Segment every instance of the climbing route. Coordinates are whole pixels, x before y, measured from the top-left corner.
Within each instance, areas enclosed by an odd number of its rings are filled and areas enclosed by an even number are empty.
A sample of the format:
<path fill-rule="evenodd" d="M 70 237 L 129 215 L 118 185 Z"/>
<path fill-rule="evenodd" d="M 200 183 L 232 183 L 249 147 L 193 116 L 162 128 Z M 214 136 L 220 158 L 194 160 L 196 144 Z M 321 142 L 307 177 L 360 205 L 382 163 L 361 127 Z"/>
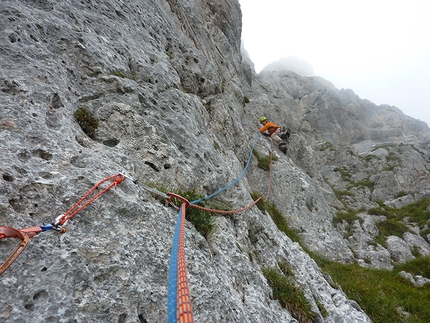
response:
<path fill-rule="evenodd" d="M 184 244 L 184 236 L 185 216 L 186 208 L 192 207 L 211 212 L 225 214 L 229 214 L 243 211 L 255 205 L 261 198 L 261 197 L 244 207 L 240 209 L 228 211 L 214 210 L 198 206 L 197 204 L 214 197 L 240 181 L 244 175 L 250 163 L 255 145 L 260 136 L 259 132 L 251 148 L 247 162 L 243 170 L 237 179 L 215 192 L 203 198 L 193 201 L 189 201 L 179 195 L 172 193 L 166 193 L 169 198 L 173 197 L 182 201 L 182 205 L 179 212 L 171 252 L 168 291 L 168 323 L 194 323 L 189 295 L 185 261 Z M 273 143 L 270 154 L 270 172 L 272 169 L 272 163 Z M 268 199 L 270 188 L 269 182 L 266 200 Z M 269 175 L 269 180 L 272 178 Z"/>
<path fill-rule="evenodd" d="M 65 213 L 59 216 L 51 223 L 47 223 L 40 226 L 36 226 L 19 229 L 6 226 L 0 226 L 0 239 L 11 238 L 21 240 L 18 246 L 0 267 L 0 274 L 10 267 L 26 247 L 30 239 L 42 232 L 50 230 L 54 230 L 62 233 L 66 232 L 65 225 L 77 214 L 113 187 L 116 187 L 126 179 L 130 179 L 133 183 L 141 185 L 145 189 L 164 198 L 169 203 L 177 209 L 179 209 L 171 251 L 169 271 L 168 294 L 168 323 L 194 323 L 191 300 L 188 284 L 185 256 L 185 233 L 186 211 L 189 207 L 220 214 L 231 214 L 245 211 L 255 205 L 261 198 L 261 197 L 244 207 L 234 210 L 216 210 L 196 205 L 202 202 L 212 198 L 234 185 L 242 179 L 250 163 L 255 146 L 260 136 L 259 132 L 251 148 L 247 162 L 244 168 L 237 179 L 215 192 L 207 196 L 194 201 L 189 201 L 185 198 L 177 194 L 171 192 L 165 193 L 150 187 L 121 173 L 107 177 L 100 181 L 95 185 Z M 267 201 L 270 191 L 270 184 L 272 169 L 272 164 L 273 142 L 272 144 L 270 158 L 270 172 L 268 188 L 266 199 Z M 108 181 L 112 182 L 96 194 L 93 194 L 101 185 Z M 172 198 L 182 202 L 180 209 L 172 202 Z"/>

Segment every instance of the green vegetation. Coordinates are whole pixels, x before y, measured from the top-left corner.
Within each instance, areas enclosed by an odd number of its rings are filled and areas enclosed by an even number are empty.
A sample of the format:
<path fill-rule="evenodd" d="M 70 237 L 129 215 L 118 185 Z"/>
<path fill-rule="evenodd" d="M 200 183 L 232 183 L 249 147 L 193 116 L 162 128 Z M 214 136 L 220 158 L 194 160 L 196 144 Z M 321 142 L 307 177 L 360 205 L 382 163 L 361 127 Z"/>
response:
<path fill-rule="evenodd" d="M 335 217 L 334 217 L 332 221 L 334 226 L 344 222 L 344 221 L 348 223 L 347 232 L 344 238 L 347 238 L 353 234 L 353 229 L 352 225 L 354 221 L 358 220 L 361 224 L 363 221 L 361 218 L 356 215 L 362 211 L 363 210 L 353 210 L 349 209 L 346 211 L 337 212 Z"/>
<path fill-rule="evenodd" d="M 372 269 L 364 268 L 356 264 L 343 264 L 330 261 L 314 255 L 314 260 L 316 260 L 321 269 L 331 275 L 334 280 L 342 289 L 348 297 L 358 302 L 367 315 L 371 318 L 374 323 L 399 323 L 408 322 L 413 323 L 430 322 L 430 308 L 427 303 L 430 298 L 430 284 L 420 287 L 413 286 L 410 282 L 401 277 L 398 273 L 402 270 L 430 278 L 430 258 L 426 257 L 422 257 L 397 267 L 393 271 L 378 269 Z M 408 318 L 398 310 L 399 308 L 409 313 Z"/>
<path fill-rule="evenodd" d="M 267 156 L 263 157 L 261 157 L 259 153 L 254 149 L 253 152 L 254 156 L 256 157 L 258 162 L 257 167 L 262 169 L 266 171 L 269 171 L 270 169 L 270 161 L 278 161 L 279 159 L 278 157 L 273 154 L 272 153 Z"/>
<path fill-rule="evenodd" d="M 305 296 L 303 289 L 295 285 L 294 281 L 283 273 L 279 273 L 276 269 L 268 268 L 264 268 L 262 271 L 273 291 L 273 297 L 279 301 L 282 307 L 287 308 L 293 317 L 302 323 L 309 323 L 313 322 L 314 316 L 311 305 Z"/>
<path fill-rule="evenodd" d="M 354 183 L 354 187 L 367 187 L 372 191 L 374 187 L 374 185 L 375 183 L 369 179 L 365 179 L 367 180 L 364 180 L 357 182 Z"/>
<path fill-rule="evenodd" d="M 359 217 L 356 215 L 361 211 L 359 210 L 349 210 L 347 211 L 337 212 L 335 217 L 333 219 L 333 224 L 336 225 L 345 221 L 349 224 L 351 225 L 355 220 L 360 220 L 358 221 L 363 222 L 363 220 Z"/>
<path fill-rule="evenodd" d="M 401 158 L 397 156 L 396 157 L 394 152 L 389 152 L 389 155 L 385 157 L 386 161 L 389 162 L 393 162 L 398 165 L 400 166 L 401 162 Z"/>
<path fill-rule="evenodd" d="M 267 212 L 269 214 L 279 230 L 285 233 L 291 240 L 296 242 L 300 242 L 300 238 L 297 232 L 289 227 L 288 223 L 282 213 L 277 209 L 275 205 L 268 202 L 264 202 L 263 198 L 255 205 L 263 212 Z M 250 194 L 254 201 L 263 196 L 257 192 L 254 192 Z"/>
<path fill-rule="evenodd" d="M 349 184 L 346 191 L 337 191 L 332 187 L 333 190 L 335 194 L 339 200 L 344 195 L 354 196 L 355 195 L 348 190 L 355 187 L 367 187 L 371 190 L 373 190 L 374 186 L 374 182 L 372 181 L 368 178 L 364 180 L 356 182 L 351 179 L 352 176 L 345 167 L 340 167 L 335 169 L 335 171 L 339 172 L 341 175 L 341 179 L 346 182 L 349 182 Z"/>
<path fill-rule="evenodd" d="M 195 227 L 198 232 L 208 240 L 209 235 L 213 229 L 213 218 L 211 213 L 207 211 L 202 210 L 195 208 L 189 207 L 186 211 L 186 220 L 190 221 Z M 196 200 L 203 198 L 203 195 L 197 195 L 195 191 L 193 190 L 183 192 L 179 192 L 174 189 L 174 193 L 185 198 L 190 202 Z M 223 203 L 216 200 L 212 200 L 210 207 L 214 209 L 228 210 L 232 207 L 226 203 Z M 154 183 L 146 183 L 147 186 L 155 189 L 160 192 L 167 192 L 172 191 L 171 189 L 162 184 Z M 160 195 L 156 194 L 155 192 L 151 192 L 151 195 L 162 203 L 164 204 L 166 203 L 165 198 Z M 181 207 L 182 201 L 173 198 L 172 201 L 177 207 Z M 202 206 L 206 206 L 207 201 L 203 201 L 198 205 Z"/>
<path fill-rule="evenodd" d="M 326 151 L 324 150 L 334 151 L 336 150 L 331 142 L 325 142 L 319 149 L 319 151 Z"/>
<path fill-rule="evenodd" d="M 166 55 L 169 56 L 170 59 L 173 59 L 174 57 L 173 53 L 172 53 L 168 51 L 166 51 Z"/>
<path fill-rule="evenodd" d="M 417 257 L 417 258 L 410 261 L 404 264 L 399 265 L 395 268 L 395 272 L 405 271 L 414 275 L 420 275 L 422 276 L 430 279 L 430 257 Z"/>
<path fill-rule="evenodd" d="M 342 203 L 345 207 L 346 205 L 344 201 L 342 201 L 342 197 L 345 196 L 355 196 L 353 195 L 355 194 L 348 190 L 341 191 L 336 189 L 332 186 L 331 187 L 337 199 L 342 202 Z"/>
<path fill-rule="evenodd" d="M 212 231 L 213 227 L 213 220 L 212 215 L 210 212 L 202 210 L 196 208 L 188 207 L 186 213 L 186 219 L 191 222 L 199 233 L 208 240 L 209 235 Z M 196 200 L 203 198 L 204 196 L 195 194 L 197 193 L 193 190 L 183 192 L 177 194 L 185 198 L 190 202 Z M 206 201 L 203 201 L 198 205 L 202 206 L 206 206 Z M 180 201 L 173 202 L 178 206 L 179 206 L 183 203 Z"/>
<path fill-rule="evenodd" d="M 401 238 L 402 238 L 404 233 L 410 231 L 406 225 L 403 222 L 394 220 L 395 219 L 386 219 L 388 220 L 381 221 L 376 223 L 377 226 L 379 231 L 379 234 L 375 239 L 376 242 L 382 244 L 380 245 L 386 246 L 385 242 L 387 237 L 391 235 L 393 236 L 397 236 Z"/>
<path fill-rule="evenodd" d="M 374 159 L 381 160 L 383 159 L 379 156 L 370 154 L 363 157 L 361 156 L 359 156 L 360 158 L 361 159 L 367 162 L 371 162 Z"/>
<path fill-rule="evenodd" d="M 334 288 L 340 289 L 351 299 L 355 300 L 374 323 L 401 323 L 406 322 L 413 323 L 430 322 L 430 308 L 427 303 L 430 298 L 430 284 L 420 287 L 415 286 L 399 275 L 399 271 L 405 271 L 414 275 L 420 275 L 430 279 L 430 257 L 419 256 L 415 259 L 407 263 L 395 266 L 394 270 L 364 268 L 357 264 L 343 264 L 328 260 L 304 248 L 318 264 L 321 269 L 332 277 L 335 283 Z M 403 220 L 406 216 L 412 222 L 419 224 L 422 229 L 421 234 L 428 234 L 430 230 L 428 229 L 430 213 L 427 209 L 430 204 L 430 197 L 398 209 L 387 207 L 380 201 L 379 207 L 366 211 L 370 214 L 386 216 L 387 219 L 378 223 L 378 227 L 381 233 L 379 237 L 380 243 L 389 235 L 401 235 L 408 230 Z M 312 312 L 306 312 L 306 306 L 291 298 L 301 298 L 290 278 L 292 274 L 291 268 L 285 264 L 278 264 L 283 274 L 274 269 L 264 269 L 263 273 L 273 290 L 274 298 L 279 300 L 282 306 L 287 307 L 292 314 L 295 310 L 291 306 L 299 310 L 293 316 L 301 322 L 312 322 Z M 273 204 L 260 200 L 256 205 L 261 211 L 269 213 L 279 230 L 284 232 L 294 241 L 300 243 L 300 238 L 297 232 L 289 228 L 286 220 Z M 332 223 L 336 224 L 345 221 L 350 225 L 356 220 L 363 221 L 356 214 L 365 210 L 348 210 L 337 213 Z M 321 304 L 317 304 L 323 316 L 327 316 L 328 312 Z M 261 196 L 257 191 L 251 194 L 254 200 Z"/>
<path fill-rule="evenodd" d="M 203 105 L 208 112 L 211 112 L 212 108 L 211 106 L 211 102 L 210 101 L 204 104 Z"/>
<path fill-rule="evenodd" d="M 93 139 L 96 131 L 99 125 L 99 121 L 90 111 L 83 107 L 80 107 L 75 111 L 74 116 L 75 120 L 76 120 L 86 135 Z"/>
<path fill-rule="evenodd" d="M 221 149 L 218 143 L 214 141 L 213 146 L 215 150 L 220 151 L 221 151 Z"/>
<path fill-rule="evenodd" d="M 410 231 L 405 224 L 405 218 L 409 222 L 414 223 L 419 227 L 421 236 L 425 238 L 428 233 L 430 222 L 430 212 L 428 208 L 430 204 L 430 198 L 426 198 L 404 206 L 398 209 L 387 206 L 380 202 L 378 208 L 373 208 L 368 210 L 369 214 L 386 216 L 387 220 L 382 221 L 377 224 L 382 236 L 385 237 L 389 235 L 396 235 L 402 237 L 404 232 Z"/>
<path fill-rule="evenodd" d="M 121 78 L 125 78 L 136 81 L 138 78 L 138 74 L 136 73 L 132 74 L 128 74 L 120 71 L 114 71 L 112 74 L 116 76 Z"/>

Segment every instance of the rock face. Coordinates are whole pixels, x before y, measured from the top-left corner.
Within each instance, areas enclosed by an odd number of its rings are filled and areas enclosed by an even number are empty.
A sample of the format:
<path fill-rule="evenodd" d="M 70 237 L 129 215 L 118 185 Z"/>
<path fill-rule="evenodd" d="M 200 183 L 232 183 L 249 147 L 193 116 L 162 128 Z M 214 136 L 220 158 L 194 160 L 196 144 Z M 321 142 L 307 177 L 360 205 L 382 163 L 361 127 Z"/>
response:
<path fill-rule="evenodd" d="M 288 71 L 271 70 L 256 75 L 248 58 L 241 53 L 241 14 L 238 0 L 225 0 L 213 2 L 164 0 L 118 1 L 21 1 L 3 0 L 0 5 L 0 220 L 0 225 L 21 228 L 49 223 L 68 210 L 100 180 L 120 172 L 130 176 L 114 189 L 108 191 L 69 221 L 65 235 L 50 230 L 32 238 L 22 254 L 0 278 L 0 322 L 162 322 L 167 320 L 167 288 L 170 254 L 178 212 L 158 199 L 143 184 L 153 184 L 164 192 L 193 190 L 203 195 L 209 195 L 236 179 L 242 171 L 257 135 L 257 118 L 263 114 L 279 123 L 286 123 L 293 131 L 289 153 L 273 163 L 273 177 L 258 167 L 254 156 L 244 178 L 217 198 L 235 210 L 252 202 L 251 192 L 267 193 L 270 184 L 269 199 L 284 215 L 292 228 L 298 231 L 306 247 L 331 259 L 387 269 L 396 261 L 406 261 L 418 253 L 427 256 L 430 252 L 428 241 L 419 234 L 423 228 L 412 221 L 406 224 L 411 228 L 403 237 L 390 236 L 385 246 L 370 243 L 378 233 L 377 223 L 384 220 L 384 216 L 363 211 L 354 223 L 341 222 L 335 225 L 336 212 L 350 208 L 367 210 L 378 206 L 379 201 L 399 207 L 429 196 L 428 141 L 430 132 L 426 124 L 406 116 L 395 107 L 377 106 L 359 98 L 350 90 L 337 90 L 327 81 L 317 77 L 303 77 Z M 187 270 L 195 322 L 298 322 L 276 299 L 262 272 L 263 268 L 279 268 L 279 263 L 288 264 L 296 283 L 302 286 L 315 314 L 315 322 L 371 322 L 358 305 L 333 286 L 306 252 L 277 228 L 269 216 L 255 208 L 229 216 L 215 215 L 213 232 L 206 239 L 187 221 L 185 233 Z M 83 107 L 98 119 L 98 129 L 88 137 L 73 115 Z M 16 245 L 12 239 L 1 239 L 0 261 L 4 261 Z M 261 137 L 254 148 L 261 154 L 269 154 L 270 142 Z M 355 194 L 334 194 L 345 189 Z"/>

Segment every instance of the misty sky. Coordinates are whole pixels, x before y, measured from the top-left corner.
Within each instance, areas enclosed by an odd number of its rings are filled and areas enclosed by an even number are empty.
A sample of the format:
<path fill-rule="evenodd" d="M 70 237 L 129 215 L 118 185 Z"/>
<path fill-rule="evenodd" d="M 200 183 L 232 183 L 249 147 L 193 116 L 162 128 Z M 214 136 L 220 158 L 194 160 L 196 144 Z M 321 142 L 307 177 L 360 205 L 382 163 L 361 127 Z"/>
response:
<path fill-rule="evenodd" d="M 293 56 L 308 61 L 313 67 L 316 75 L 321 76 L 331 82 L 339 89 L 350 88 L 362 99 L 367 99 L 377 104 L 387 104 L 399 107 L 405 114 L 424 121 L 430 126 L 430 1 L 426 0 L 299 0 L 239 0 L 242 11 L 243 28 L 242 33 L 244 45 L 254 63 L 257 72 L 267 65 L 284 57 Z"/>

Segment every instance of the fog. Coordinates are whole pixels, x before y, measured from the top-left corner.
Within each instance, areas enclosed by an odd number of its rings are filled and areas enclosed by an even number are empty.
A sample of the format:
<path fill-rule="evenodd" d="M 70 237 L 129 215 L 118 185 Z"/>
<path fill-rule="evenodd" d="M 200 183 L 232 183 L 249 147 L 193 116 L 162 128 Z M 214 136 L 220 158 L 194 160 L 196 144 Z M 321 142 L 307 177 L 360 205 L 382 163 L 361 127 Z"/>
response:
<path fill-rule="evenodd" d="M 374 1 L 364 0 L 358 1 L 330 0 L 322 1 L 314 0 L 288 1 L 270 0 L 261 1 L 251 0 L 239 0 L 243 16 L 242 35 L 244 46 L 255 66 L 256 71 L 260 72 L 265 66 L 284 57 L 295 57 L 312 65 L 315 75 L 321 76 L 331 82 L 338 88 L 351 88 L 361 99 L 367 99 L 377 104 L 386 104 L 398 106 L 405 114 L 424 121 L 430 125 L 430 21 L 428 17 L 430 3 L 426 0 L 382 0 Z"/>

